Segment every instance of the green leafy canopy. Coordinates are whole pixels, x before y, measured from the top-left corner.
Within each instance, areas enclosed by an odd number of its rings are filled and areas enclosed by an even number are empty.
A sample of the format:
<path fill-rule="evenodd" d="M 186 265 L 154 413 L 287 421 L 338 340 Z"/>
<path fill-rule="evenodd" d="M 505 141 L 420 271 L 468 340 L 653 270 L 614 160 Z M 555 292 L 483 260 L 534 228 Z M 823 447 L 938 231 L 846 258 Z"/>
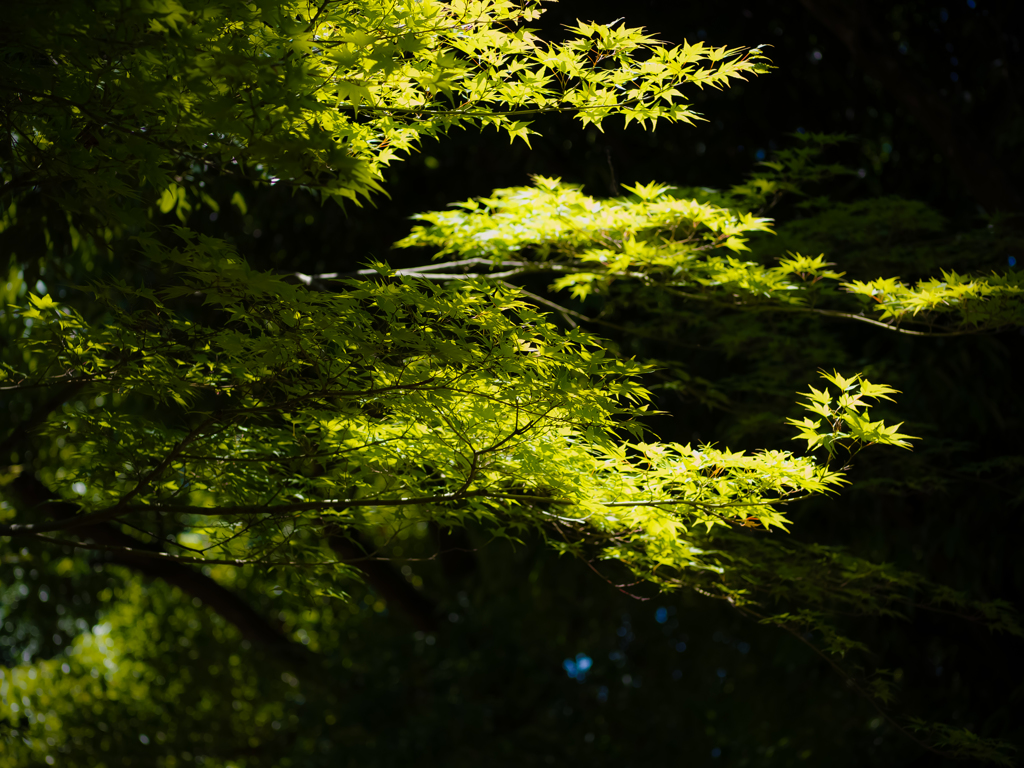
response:
<path fill-rule="evenodd" d="M 6 14 L 0 71 L 5 139 L 0 150 L 0 231 L 9 255 L 0 388 L 21 418 L 3 438 L 0 523 L 3 562 L 37 562 L 79 585 L 107 564 L 213 591 L 222 618 L 255 635 L 255 609 L 237 604 L 232 589 L 248 577 L 261 590 L 272 572 L 301 598 L 345 597 L 346 581 L 403 554 L 392 544 L 431 529 L 473 528 L 491 539 L 535 538 L 592 566 L 603 560 L 662 590 L 693 589 L 797 635 L 814 631 L 822 651 L 839 656 L 863 647 L 835 626 L 839 614 L 893 616 L 918 603 L 980 614 L 989 627 L 1020 634 L 1014 614 L 1004 604 L 975 602 L 904 571 L 828 547 L 787 540 L 787 504 L 839 492 L 850 458 L 869 445 L 908 448 L 912 438 L 870 411 L 897 391 L 857 374 L 824 373 L 825 385 L 803 394 L 812 417 L 787 420 L 821 459 L 771 447 L 739 452 L 711 443 L 660 441 L 643 426 L 653 398 L 646 377 L 664 372 L 577 327 L 587 301 L 621 300 L 638 313 L 684 300 L 715 311 L 839 317 L 912 334 L 966 333 L 1021 324 L 1021 287 L 1017 275 L 969 276 L 950 270 L 910 285 L 895 277 L 850 281 L 827 260 L 794 252 L 773 263 L 759 251 L 775 226 L 767 214 L 780 197 L 844 171 L 816 160 L 835 137 L 806 135 L 745 183 L 725 192 L 635 183 L 624 198 L 600 199 L 547 177 L 429 214 L 399 246 L 427 246 L 452 261 L 399 271 L 374 262 L 363 276 L 280 276 L 251 268 L 229 241 L 160 222 L 173 211 L 183 226 L 195 208 L 220 206 L 207 186 L 220 177 L 237 182 L 230 203 L 246 212 L 244 189 L 281 185 L 326 201 L 359 203 L 382 191 L 384 168 L 454 128 L 492 128 L 528 142 L 535 115 L 564 111 L 599 129 L 613 116 L 645 126 L 697 120 L 686 89 L 720 87 L 769 69 L 760 49 L 666 44 L 633 27 L 577 22 L 563 42 L 544 41 L 529 26 L 541 13 L 535 0 L 388 1 L 64 0 Z M 152 663 L 109 648 L 102 627 L 74 626 L 73 665 L 31 660 L 0 675 L 0 724 L 34 736 L 9 740 L 25 763 L 83 743 L 56 687 L 71 679 L 84 700 L 146 700 Z M 121 628 L 158 609 L 183 622 L 180 614 L 130 580 L 106 616 Z M 956 754 L 1002 759 L 1002 746 L 940 725 L 931 738 Z M 268 682 L 243 670 L 229 651 L 211 674 L 249 695 Z M 516 281 L 545 274 L 575 305 L 530 293 Z M 272 720 L 275 713 L 239 704 L 251 729 Z M 56 278 L 77 288 L 65 297 L 44 288 Z M 210 628 L 218 659 L 232 636 Z M 865 693 L 884 704 L 890 691 L 881 683 Z M 362 537 L 380 534 L 385 545 L 360 549 Z M 168 697 L 192 695 L 178 679 Z"/>
<path fill-rule="evenodd" d="M 813 314 L 862 322 L 911 334 L 953 334 L 1021 325 L 1024 309 L 1022 280 L 1017 272 L 974 277 L 951 271 L 908 285 L 896 278 L 845 281 L 823 254 L 813 257 L 790 252 L 773 266 L 758 258 L 758 246 L 772 231 L 773 220 L 759 214 L 767 197 L 795 192 L 835 169 L 810 162 L 833 139 L 805 135 L 801 154 L 775 164 L 781 172 L 759 175 L 724 194 L 691 197 L 658 183 L 627 185 L 628 198 L 597 199 L 557 179 L 535 178 L 533 186 L 496 190 L 491 196 L 459 203 L 452 210 L 424 213 L 417 218 L 425 222 L 396 244 L 400 247 L 428 247 L 439 257 L 458 256 L 455 266 L 508 281 L 530 274 L 551 274 L 555 291 L 568 290 L 572 298 L 580 301 L 594 294 L 609 296 L 613 285 L 628 281 L 658 295 L 741 311 Z M 409 271 L 429 278 L 428 268 Z M 740 259 L 747 252 L 756 258 Z"/>

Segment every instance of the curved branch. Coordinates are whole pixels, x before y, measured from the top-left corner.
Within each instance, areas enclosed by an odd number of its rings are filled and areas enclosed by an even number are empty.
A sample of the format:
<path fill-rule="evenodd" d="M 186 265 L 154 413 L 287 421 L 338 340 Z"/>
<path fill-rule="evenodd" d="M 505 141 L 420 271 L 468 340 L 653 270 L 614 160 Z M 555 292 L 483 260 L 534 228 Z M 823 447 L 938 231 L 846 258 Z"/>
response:
<path fill-rule="evenodd" d="M 411 620 L 418 630 L 425 632 L 434 632 L 438 631 L 437 608 L 434 602 L 414 588 L 390 563 L 367 558 L 370 548 L 355 529 L 332 525 L 326 528 L 328 546 L 344 561 L 351 564 L 361 572 L 372 589 L 387 602 L 396 606 Z"/>
<path fill-rule="evenodd" d="M 107 524 L 93 524 L 83 531 L 97 543 L 110 547 L 112 551 L 104 562 L 126 566 L 146 577 L 159 579 L 193 597 L 197 598 L 238 629 L 242 637 L 270 652 L 281 655 L 293 661 L 304 663 L 312 659 L 305 647 L 290 640 L 283 632 L 282 625 L 261 615 L 240 597 L 200 571 L 178 562 L 171 562 L 153 557 L 158 548 L 140 541 Z M 31 511 L 58 518 L 79 520 L 85 516 L 74 517 L 77 506 L 71 503 L 53 500 L 53 495 L 39 480 L 29 473 L 23 473 L 6 487 L 8 497 L 19 511 Z"/>
<path fill-rule="evenodd" d="M 423 497 L 398 498 L 330 499 L 318 501 L 277 504 L 272 506 L 260 505 L 239 505 L 212 507 L 204 507 L 184 505 L 116 505 L 85 514 L 67 515 L 51 522 L 30 524 L 16 523 L 0 527 L 0 536 L 32 536 L 43 533 L 62 532 L 89 527 L 114 520 L 135 512 L 153 512 L 171 514 L 188 514 L 200 516 L 227 517 L 288 514 L 292 512 L 337 510 L 356 507 L 404 506 L 455 501 L 479 497 L 501 498 L 522 501 L 543 501 L 549 503 L 570 503 L 539 496 L 497 493 L 484 490 L 477 490 Z"/>

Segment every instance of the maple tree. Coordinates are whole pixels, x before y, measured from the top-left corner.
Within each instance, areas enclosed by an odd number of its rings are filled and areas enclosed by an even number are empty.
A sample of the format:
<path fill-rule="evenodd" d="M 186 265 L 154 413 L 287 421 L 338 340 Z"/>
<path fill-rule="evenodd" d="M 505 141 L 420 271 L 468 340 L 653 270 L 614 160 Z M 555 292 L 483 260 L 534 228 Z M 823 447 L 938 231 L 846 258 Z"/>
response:
<path fill-rule="evenodd" d="M 824 258 L 790 254 L 774 264 L 739 258 L 772 230 L 766 208 L 839 170 L 816 165 L 820 135 L 766 163 L 767 171 L 726 192 L 676 190 L 655 183 L 627 186 L 628 196 L 603 201 L 551 178 L 428 215 L 400 246 L 426 246 L 455 260 L 399 270 L 378 262 L 355 274 L 273 274 L 250 267 L 233 244 L 190 227 L 196 212 L 247 207 L 245 191 L 219 202 L 207 189 L 219 178 L 357 205 L 382 192 L 383 170 L 431 138 L 460 127 L 493 128 L 529 142 L 531 118 L 550 112 L 573 112 L 586 127 L 618 116 L 645 125 L 696 120 L 685 91 L 767 71 L 761 50 L 663 44 L 637 28 L 578 23 L 565 43 L 545 43 L 526 27 L 540 14 L 537 3 L 346 2 L 224 4 L 162 0 L 148 3 L 67 3 L 14 15 L 5 35 L 5 144 L 2 233 L 11 254 L 4 332 L 3 387 L 20 417 L 4 439 L 3 556 L 21 572 L 37 565 L 109 605 L 105 617 L 123 633 L 137 621 L 185 621 L 192 639 L 203 635 L 166 594 L 133 581 L 94 590 L 96 564 L 163 581 L 213 608 L 203 658 L 248 691 L 226 727 L 256 750 L 280 706 L 258 703 L 264 682 L 230 650 L 233 637 L 273 652 L 314 690 L 333 628 L 353 578 L 366 580 L 386 605 L 403 609 L 423 633 L 436 631 L 436 617 L 410 572 L 401 577 L 389 563 L 430 559 L 431 532 L 469 529 L 489 539 L 539 540 L 590 565 L 609 563 L 662 590 L 692 589 L 796 634 L 814 632 L 821 650 L 839 658 L 864 646 L 835 623 L 844 612 L 888 617 L 917 604 L 979 617 L 992 628 L 1021 633 L 1008 605 L 974 600 L 909 573 L 832 548 L 756 535 L 788 529 L 787 504 L 840 491 L 850 458 L 870 443 L 908 449 L 910 438 L 869 410 L 896 391 L 857 374 L 831 371 L 806 394 L 810 418 L 791 419 L 808 456 L 777 448 L 737 451 L 707 443 L 658 441 L 643 425 L 662 360 L 634 356 L 576 326 L 624 327 L 583 313 L 588 298 L 607 302 L 600 312 L 653 312 L 655 325 L 691 323 L 705 311 L 671 305 L 678 298 L 743 315 L 771 312 L 837 317 L 911 333 L 957 333 L 1019 325 L 1021 288 L 1015 274 L 966 276 L 950 271 L 911 285 L 891 277 L 848 280 Z M 112 647 L 82 620 L 67 658 L 31 659 L 5 673 L 4 683 L 25 697 L 5 706 L 14 759 L 79 756 L 127 750 L 124 733 L 92 728 L 59 700 L 103 702 L 95 669 L 119 699 L 147 699 L 158 722 L 176 699 L 155 693 L 154 648 Z M 934 749 L 1002 761 L 1005 746 L 962 729 L 913 721 Z M 280 625 L 248 603 L 272 589 L 293 596 Z M 884 673 L 863 684 L 865 695 L 883 704 L 892 696 Z M 538 275 L 555 277 L 550 296 L 532 292 L 519 283 Z M 210 690 L 198 694 L 193 727 L 218 705 Z M 245 751 L 207 758 L 229 764 L 265 759 Z M 44 289 L 50 282 L 81 286 L 65 298 Z M 161 742 L 178 743 L 169 725 Z"/>

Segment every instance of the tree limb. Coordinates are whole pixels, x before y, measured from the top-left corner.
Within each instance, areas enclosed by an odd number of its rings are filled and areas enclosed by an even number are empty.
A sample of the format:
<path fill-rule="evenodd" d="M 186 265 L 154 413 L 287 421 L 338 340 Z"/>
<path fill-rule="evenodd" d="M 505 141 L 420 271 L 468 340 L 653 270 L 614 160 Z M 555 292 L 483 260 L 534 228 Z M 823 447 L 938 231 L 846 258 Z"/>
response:
<path fill-rule="evenodd" d="M 200 571 L 177 562 L 169 562 L 132 551 L 111 551 L 104 562 L 124 565 L 149 578 L 162 580 L 201 601 L 238 629 L 242 637 L 265 650 L 298 662 L 309 661 L 310 654 L 304 647 L 292 641 L 284 635 L 280 623 L 269 620 L 257 612 L 240 597 Z M 30 511 L 65 520 L 74 516 L 78 508 L 72 503 L 53 500 L 53 494 L 33 474 L 24 472 L 6 487 L 8 497 L 19 511 Z M 99 543 L 128 550 L 157 551 L 157 547 L 141 541 L 120 531 L 108 524 L 92 524 L 81 532 Z"/>
<path fill-rule="evenodd" d="M 370 587 L 386 601 L 401 610 L 421 632 L 437 632 L 438 626 L 435 603 L 415 589 L 390 563 L 368 559 L 371 548 L 354 529 L 331 524 L 325 530 L 329 546 L 344 561 L 348 561 L 362 573 Z"/>

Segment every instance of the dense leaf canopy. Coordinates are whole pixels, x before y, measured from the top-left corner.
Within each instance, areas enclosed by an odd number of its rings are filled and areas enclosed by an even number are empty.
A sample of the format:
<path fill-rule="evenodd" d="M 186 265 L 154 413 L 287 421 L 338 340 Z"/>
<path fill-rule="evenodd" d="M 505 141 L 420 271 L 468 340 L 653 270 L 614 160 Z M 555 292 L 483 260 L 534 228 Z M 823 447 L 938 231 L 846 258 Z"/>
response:
<path fill-rule="evenodd" d="M 511 139 L 543 139 L 533 122 L 569 113 L 593 136 L 618 115 L 644 129 L 702 120 L 690 100 L 770 69 L 761 49 L 665 43 L 636 27 L 575 22 L 562 43 L 541 38 L 539 2 L 207 1 L 63 2 L 12 12 L 2 35 L 3 144 L 0 237 L 8 256 L 0 384 L 12 422 L 0 435 L 0 551 L 4 564 L 0 690 L 1 765 L 183 765 L 386 764 L 458 745 L 449 764 L 550 757 L 559 725 L 523 725 L 537 745 L 517 749 L 515 732 L 486 745 L 467 731 L 494 732 L 495 665 L 519 656 L 535 666 L 507 710 L 531 724 L 532 697 L 551 686 L 540 651 L 566 634 L 556 599 L 563 587 L 586 605 L 577 635 L 599 645 L 600 628 L 619 621 L 620 647 L 607 654 L 627 692 L 642 679 L 625 654 L 637 633 L 618 601 L 677 601 L 654 612 L 670 650 L 686 651 L 676 610 L 702 598 L 805 643 L 891 728 L 939 755 L 1008 763 L 1009 745 L 943 713 L 927 719 L 889 709 L 902 675 L 874 659 L 874 624 L 936 611 L 1015 637 L 1022 634 L 1012 606 L 992 594 L 970 595 L 833 538 L 792 537 L 798 508 L 842 509 L 844 494 L 887 484 L 903 495 L 932 482 L 943 436 L 893 400 L 914 381 L 899 365 L 855 350 L 861 332 L 931 343 L 1021 327 L 1021 278 L 973 256 L 988 247 L 1020 248 L 1013 218 L 994 217 L 945 241 L 901 242 L 901 231 L 942 233 L 942 218 L 923 204 L 900 199 L 836 200 L 820 193 L 857 173 L 823 158 L 849 137 L 798 132 L 750 177 L 724 190 L 645 181 L 597 197 L 551 175 L 425 214 L 396 247 L 429 249 L 435 262 L 395 268 L 366 255 L 334 272 L 283 255 L 275 272 L 261 268 L 229 221 L 271 220 L 275 204 L 315 224 L 308 202 L 385 206 L 389 167 L 456 128 L 496 129 Z M 724 415 L 714 434 L 658 438 L 667 410 L 685 402 Z M 467 713 L 439 655 L 449 641 L 485 713 Z M 532 605 L 552 630 L 544 641 L 500 628 Z M 606 671 L 583 652 L 562 666 L 577 684 Z M 978 460 L 979 475 L 1018 467 L 1013 456 Z M 771 760 L 762 742 L 734 732 L 731 743 Z M 426 704 L 426 691 L 446 691 L 454 712 Z M 751 646 L 721 629 L 714 637 L 746 656 Z M 609 702 L 607 682 L 581 707 Z"/>

